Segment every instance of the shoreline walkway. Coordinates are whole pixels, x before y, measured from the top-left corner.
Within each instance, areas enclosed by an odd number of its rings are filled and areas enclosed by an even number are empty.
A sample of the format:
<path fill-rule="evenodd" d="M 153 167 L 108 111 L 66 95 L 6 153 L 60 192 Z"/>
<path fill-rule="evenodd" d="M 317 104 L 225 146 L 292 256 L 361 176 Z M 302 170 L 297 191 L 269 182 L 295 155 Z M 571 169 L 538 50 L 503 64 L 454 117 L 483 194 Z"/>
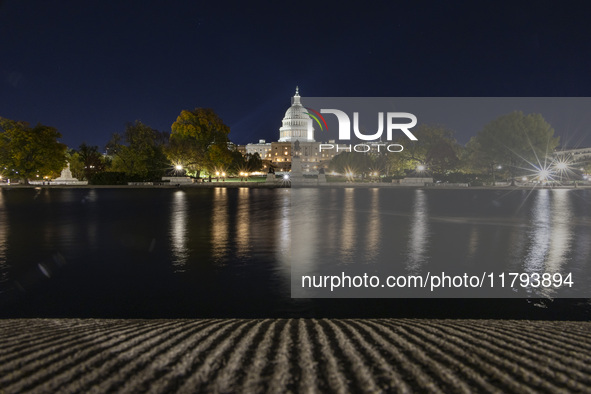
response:
<path fill-rule="evenodd" d="M 257 182 L 205 182 L 203 183 L 179 184 L 155 184 L 119 185 L 44 185 L 0 184 L 0 189 L 10 190 L 11 189 L 39 188 L 56 189 L 171 189 L 226 188 L 266 188 L 270 189 L 281 188 L 293 188 L 291 182 L 277 182 L 273 183 Z M 306 183 L 295 185 L 298 188 L 384 188 L 394 190 L 423 189 L 436 190 L 489 190 L 504 191 L 527 190 L 579 189 L 591 189 L 591 185 L 579 185 L 575 187 L 571 185 L 559 186 L 505 186 L 461 186 L 441 184 L 436 186 L 403 185 L 387 183 L 356 183 L 331 182 L 324 184 L 320 184 Z"/>
<path fill-rule="evenodd" d="M 107 319 L 0 319 L 0 393 L 44 392 L 85 393 L 126 392 L 278 392 L 501 392 L 505 393 L 548 392 L 591 392 L 591 322 L 528 321 L 524 320 L 428 320 L 406 319 L 196 319 L 141 320 Z"/>

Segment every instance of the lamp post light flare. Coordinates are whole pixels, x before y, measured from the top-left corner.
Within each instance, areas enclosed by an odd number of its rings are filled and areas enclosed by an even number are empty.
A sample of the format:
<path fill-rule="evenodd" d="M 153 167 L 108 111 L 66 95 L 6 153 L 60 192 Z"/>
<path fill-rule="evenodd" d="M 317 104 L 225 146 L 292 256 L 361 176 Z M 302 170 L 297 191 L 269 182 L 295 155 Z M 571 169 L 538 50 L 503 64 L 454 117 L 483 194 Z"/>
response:
<path fill-rule="evenodd" d="M 423 164 L 419 164 L 416 168 L 416 170 L 419 174 L 421 179 L 422 177 L 423 179 L 424 173 L 426 170 L 426 166 Z"/>
<path fill-rule="evenodd" d="M 538 176 L 540 180 L 540 181 L 544 182 L 548 181 L 549 178 L 551 174 L 549 170 L 545 169 L 543 169 L 538 172 Z"/>

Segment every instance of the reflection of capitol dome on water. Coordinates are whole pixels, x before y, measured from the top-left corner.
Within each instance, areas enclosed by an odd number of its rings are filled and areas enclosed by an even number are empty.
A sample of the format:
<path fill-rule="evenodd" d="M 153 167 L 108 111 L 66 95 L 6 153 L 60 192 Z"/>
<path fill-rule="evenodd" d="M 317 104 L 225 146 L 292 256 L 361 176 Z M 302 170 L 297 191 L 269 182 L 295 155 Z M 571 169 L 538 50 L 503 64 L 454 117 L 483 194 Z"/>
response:
<path fill-rule="evenodd" d="M 301 104 L 300 99 L 299 90 L 296 86 L 296 92 L 293 98 L 293 102 L 290 108 L 286 112 L 282 122 L 282 126 L 280 129 L 280 135 L 279 142 L 294 142 L 298 140 L 301 142 L 314 142 L 314 131 L 312 123 L 312 120 L 308 114 L 306 108 Z"/>

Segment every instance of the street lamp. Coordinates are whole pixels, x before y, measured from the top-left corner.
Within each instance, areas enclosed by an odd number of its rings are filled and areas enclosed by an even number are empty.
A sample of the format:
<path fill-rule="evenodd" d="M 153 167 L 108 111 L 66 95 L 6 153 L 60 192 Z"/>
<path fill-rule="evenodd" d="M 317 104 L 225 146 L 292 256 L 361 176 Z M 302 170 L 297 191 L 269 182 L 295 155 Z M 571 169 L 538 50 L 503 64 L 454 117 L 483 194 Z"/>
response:
<path fill-rule="evenodd" d="M 538 173 L 538 176 L 541 182 L 547 182 L 551 174 L 549 170 L 545 169 L 541 169 Z"/>
<path fill-rule="evenodd" d="M 345 175 L 347 179 L 347 182 L 353 182 L 355 174 L 354 175 L 353 171 L 350 170 L 346 172 Z"/>
<path fill-rule="evenodd" d="M 571 162 L 566 158 L 558 158 L 560 159 L 556 160 L 553 166 L 555 170 L 558 174 L 560 178 L 560 181 L 562 181 L 564 176 L 568 177 L 568 173 L 571 167 L 570 166 Z"/>
<path fill-rule="evenodd" d="M 426 166 L 422 164 L 419 164 L 416 168 L 416 169 L 422 179 L 423 175 L 423 174 L 426 169 Z"/>

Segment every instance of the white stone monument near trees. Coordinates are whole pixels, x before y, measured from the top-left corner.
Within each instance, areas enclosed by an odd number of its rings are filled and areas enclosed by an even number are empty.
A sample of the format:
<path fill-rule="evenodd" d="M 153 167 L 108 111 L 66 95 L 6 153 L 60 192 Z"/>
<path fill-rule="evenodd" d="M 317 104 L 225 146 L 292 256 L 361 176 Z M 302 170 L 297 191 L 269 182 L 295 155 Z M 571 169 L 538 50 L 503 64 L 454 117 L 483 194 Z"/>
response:
<path fill-rule="evenodd" d="M 89 181 L 81 181 L 73 177 L 70 167 L 70 163 L 68 162 L 66 167 L 62 170 L 60 176 L 54 180 L 46 181 L 30 181 L 29 184 L 42 185 L 87 185 Z"/>

